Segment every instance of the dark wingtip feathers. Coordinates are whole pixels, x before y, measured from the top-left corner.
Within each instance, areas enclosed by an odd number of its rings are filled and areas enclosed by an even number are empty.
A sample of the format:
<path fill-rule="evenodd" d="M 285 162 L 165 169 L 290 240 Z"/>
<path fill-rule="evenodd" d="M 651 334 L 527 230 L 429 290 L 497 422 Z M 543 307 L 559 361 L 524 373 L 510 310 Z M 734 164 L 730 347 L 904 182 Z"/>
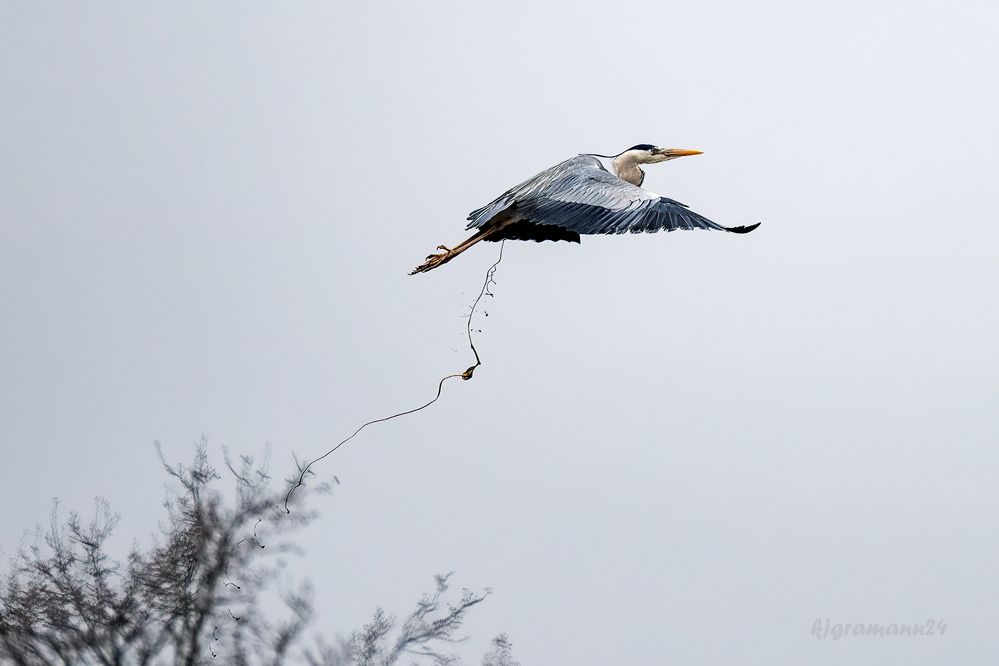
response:
<path fill-rule="evenodd" d="M 743 234 L 749 233 L 759 227 L 761 223 L 756 223 L 756 224 L 745 226 L 729 227 L 725 227 L 725 230 L 732 233 Z"/>

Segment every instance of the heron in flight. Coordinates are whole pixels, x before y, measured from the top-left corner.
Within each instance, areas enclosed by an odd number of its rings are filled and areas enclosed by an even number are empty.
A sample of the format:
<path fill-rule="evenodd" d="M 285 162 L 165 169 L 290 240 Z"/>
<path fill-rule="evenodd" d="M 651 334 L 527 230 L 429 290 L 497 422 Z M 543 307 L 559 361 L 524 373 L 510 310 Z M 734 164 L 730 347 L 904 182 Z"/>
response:
<path fill-rule="evenodd" d="M 724 227 L 690 210 L 686 205 L 641 188 L 645 175 L 640 165 L 660 163 L 680 157 L 702 154 L 697 150 L 660 148 L 650 144 L 638 144 L 615 155 L 581 154 L 554 166 L 512 188 L 488 204 L 471 212 L 467 229 L 476 229 L 475 234 L 454 248 L 438 245 L 439 253 L 430 255 L 409 274 L 426 272 L 446 263 L 480 241 L 519 240 L 580 242 L 580 234 L 608 234 L 671 231 L 678 229 L 707 229 L 743 234 L 758 228 L 759 223 L 747 226 Z M 612 159 L 613 174 L 607 171 L 598 158 Z"/>

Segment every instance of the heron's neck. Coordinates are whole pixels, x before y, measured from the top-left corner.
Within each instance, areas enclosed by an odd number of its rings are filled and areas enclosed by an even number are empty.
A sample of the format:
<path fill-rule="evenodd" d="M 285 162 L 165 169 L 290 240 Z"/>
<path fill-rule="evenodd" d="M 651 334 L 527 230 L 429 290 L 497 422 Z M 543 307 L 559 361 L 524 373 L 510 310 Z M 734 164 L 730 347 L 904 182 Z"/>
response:
<path fill-rule="evenodd" d="M 640 186 L 644 179 L 644 173 L 640 167 L 634 156 L 624 153 L 613 160 L 612 165 L 616 176 L 621 179 L 636 186 Z"/>

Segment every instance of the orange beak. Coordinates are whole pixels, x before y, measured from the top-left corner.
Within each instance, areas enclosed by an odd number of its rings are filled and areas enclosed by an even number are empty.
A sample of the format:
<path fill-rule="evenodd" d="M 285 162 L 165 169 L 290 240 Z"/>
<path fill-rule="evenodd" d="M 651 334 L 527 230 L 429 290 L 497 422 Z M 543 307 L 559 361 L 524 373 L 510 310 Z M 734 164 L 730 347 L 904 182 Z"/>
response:
<path fill-rule="evenodd" d="M 702 154 L 703 151 L 691 149 L 662 149 L 660 153 L 670 158 L 672 158 L 697 155 Z"/>

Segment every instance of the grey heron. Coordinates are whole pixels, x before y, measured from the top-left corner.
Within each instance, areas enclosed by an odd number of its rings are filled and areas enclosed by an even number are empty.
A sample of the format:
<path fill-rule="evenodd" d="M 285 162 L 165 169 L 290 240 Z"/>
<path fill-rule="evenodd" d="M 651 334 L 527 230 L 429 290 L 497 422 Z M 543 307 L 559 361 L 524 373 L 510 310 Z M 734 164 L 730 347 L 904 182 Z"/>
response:
<path fill-rule="evenodd" d="M 645 175 L 640 165 L 660 163 L 680 157 L 702 154 L 697 150 L 660 148 L 650 144 L 638 144 L 615 155 L 581 154 L 551 167 L 507 191 L 488 204 L 471 212 L 466 230 L 476 229 L 474 235 L 452 249 L 442 245 L 438 246 L 440 253 L 432 254 L 409 274 L 426 272 L 446 263 L 480 241 L 519 240 L 580 242 L 580 234 L 610 234 L 667 231 L 678 229 L 708 229 L 743 234 L 758 228 L 759 223 L 747 226 L 724 227 L 690 210 L 686 205 L 641 188 Z M 598 158 L 611 158 L 612 175 Z"/>

